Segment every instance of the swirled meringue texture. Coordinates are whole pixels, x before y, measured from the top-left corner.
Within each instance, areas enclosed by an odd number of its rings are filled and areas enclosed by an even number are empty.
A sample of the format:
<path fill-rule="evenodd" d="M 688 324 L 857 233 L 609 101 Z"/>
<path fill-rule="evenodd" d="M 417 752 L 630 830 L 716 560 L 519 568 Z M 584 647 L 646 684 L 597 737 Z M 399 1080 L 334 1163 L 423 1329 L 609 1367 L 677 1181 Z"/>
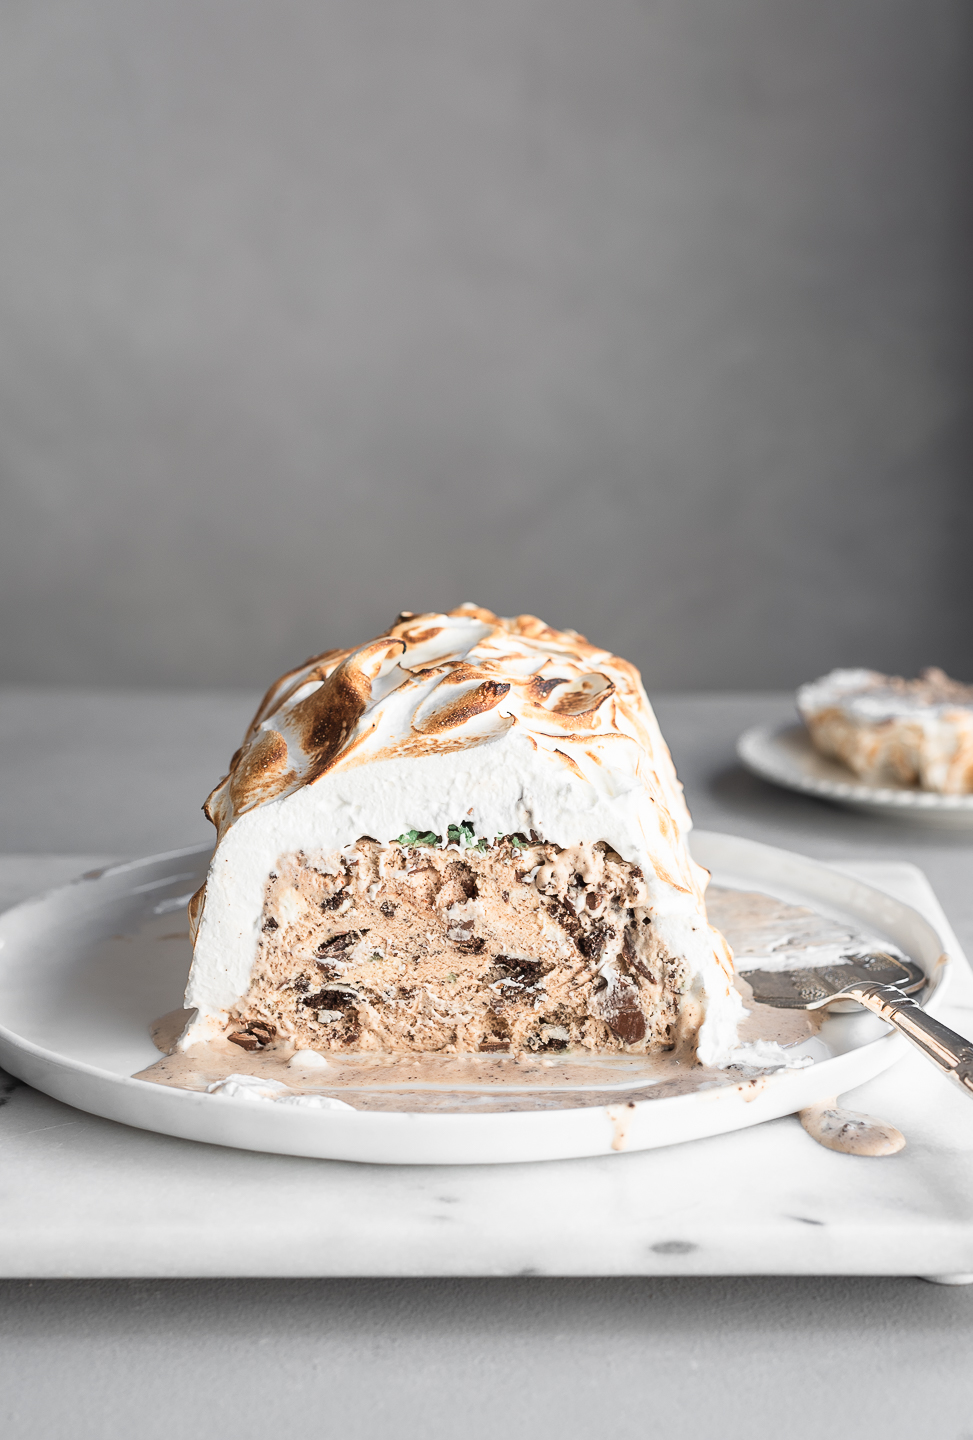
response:
<path fill-rule="evenodd" d="M 295 852 L 332 853 L 366 835 L 385 843 L 416 826 L 445 835 L 449 825 L 469 820 L 480 837 L 534 833 L 561 846 L 603 841 L 644 872 L 659 941 L 686 961 L 703 1018 L 696 1049 L 702 1064 L 726 1064 L 736 1045 L 742 1003 L 732 984 L 732 959 L 723 937 L 707 925 L 703 895 L 708 875 L 692 861 L 684 840 L 691 822 L 673 764 L 635 667 L 570 631 L 558 632 L 530 614 L 506 620 L 470 603 L 445 614 L 403 612 L 387 632 L 354 650 L 327 651 L 277 680 L 264 698 L 226 775 L 203 807 L 219 835 L 206 884 L 189 906 L 196 948 L 185 1003 L 199 1013 L 181 1043 L 185 1046 L 223 1030 L 230 1007 L 247 991 L 256 954 L 265 885 L 278 857 Z"/>

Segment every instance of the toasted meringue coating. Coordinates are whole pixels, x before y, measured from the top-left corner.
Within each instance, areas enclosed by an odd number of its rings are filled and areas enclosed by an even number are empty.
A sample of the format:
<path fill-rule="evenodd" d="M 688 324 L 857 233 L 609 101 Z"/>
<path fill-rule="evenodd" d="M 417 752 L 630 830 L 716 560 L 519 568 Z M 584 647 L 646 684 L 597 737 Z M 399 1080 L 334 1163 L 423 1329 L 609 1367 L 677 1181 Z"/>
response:
<path fill-rule="evenodd" d="M 223 838 L 230 826 L 253 807 L 290 795 L 332 771 L 397 758 L 432 756 L 488 744 L 514 730 L 576 777 L 601 787 L 607 774 L 626 774 L 646 785 L 664 816 L 686 830 L 691 824 L 674 768 L 635 667 L 572 631 L 558 632 L 530 614 L 506 620 L 472 604 L 446 614 L 402 615 L 385 634 L 355 650 L 326 652 L 279 679 L 266 695 L 226 776 L 203 807 Z M 674 878 L 691 890 L 696 882 L 690 869 Z"/>
<path fill-rule="evenodd" d="M 197 947 L 186 1002 L 204 1017 L 222 1017 L 248 986 L 256 950 L 264 886 L 277 858 L 288 853 L 333 852 L 367 835 L 384 844 L 414 826 L 440 832 L 468 818 L 479 835 L 534 834 L 562 846 L 605 841 L 627 862 L 641 867 L 668 944 L 699 977 L 709 1026 L 708 1063 L 734 1046 L 740 1007 L 730 985 L 733 966 L 724 942 L 706 923 L 703 893 L 707 876 L 690 858 L 683 836 L 691 824 L 674 767 L 635 667 L 570 631 L 556 631 L 529 614 L 506 620 L 469 603 L 447 614 L 402 614 L 385 634 L 354 650 L 328 651 L 281 678 L 266 694 L 229 769 L 204 806 L 220 837 L 208 880 L 190 908 Z"/>

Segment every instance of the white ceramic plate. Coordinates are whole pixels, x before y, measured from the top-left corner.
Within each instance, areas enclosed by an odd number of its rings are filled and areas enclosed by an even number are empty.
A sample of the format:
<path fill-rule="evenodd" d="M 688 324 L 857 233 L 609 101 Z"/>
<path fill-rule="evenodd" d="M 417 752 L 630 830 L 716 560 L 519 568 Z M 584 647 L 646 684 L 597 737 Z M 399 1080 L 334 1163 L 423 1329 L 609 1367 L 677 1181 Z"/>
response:
<path fill-rule="evenodd" d="M 651 1148 L 739 1129 L 789 1113 L 867 1081 L 895 1061 L 907 1043 L 866 1012 L 828 1017 L 822 1032 L 833 1055 L 810 1066 L 674 1097 L 641 1100 L 637 1104 L 470 1114 L 306 1109 L 171 1088 L 130 1078 L 159 1057 L 147 1034 L 150 1021 L 179 1005 L 189 960 L 184 905 L 205 872 L 209 850 L 195 848 L 115 866 L 26 902 L 0 915 L 0 1065 L 20 1079 L 64 1102 L 115 1121 L 184 1138 L 251 1150 L 380 1163 L 452 1164 L 533 1161 Z M 693 853 L 719 884 L 763 891 L 839 918 L 853 919 L 895 943 L 927 970 L 934 1007 L 948 967 L 940 963 L 945 944 L 932 926 L 910 907 L 865 884 L 796 854 L 726 835 L 698 831 L 692 838 Z"/>
<path fill-rule="evenodd" d="M 940 827 L 973 829 L 973 795 L 942 795 L 905 786 L 874 787 L 865 785 L 842 763 L 829 759 L 816 752 L 803 722 L 778 726 L 757 726 L 742 734 L 737 743 L 737 756 L 749 770 L 762 778 L 787 788 L 822 798 L 865 813 Z"/>

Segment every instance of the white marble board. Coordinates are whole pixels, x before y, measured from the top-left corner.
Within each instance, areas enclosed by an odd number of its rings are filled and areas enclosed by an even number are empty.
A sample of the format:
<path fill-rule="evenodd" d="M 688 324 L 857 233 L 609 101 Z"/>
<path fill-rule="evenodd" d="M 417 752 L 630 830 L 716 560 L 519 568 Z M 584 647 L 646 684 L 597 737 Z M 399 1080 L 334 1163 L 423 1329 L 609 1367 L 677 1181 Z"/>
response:
<path fill-rule="evenodd" d="M 973 1106 L 917 1056 L 910 1055 L 842 1102 L 888 1119 L 907 1135 L 905 1151 L 879 1160 L 840 1155 L 820 1148 L 791 1116 L 745 1131 L 640 1154 L 502 1167 L 379 1167 L 242 1152 L 141 1132 L 78 1112 L 23 1086 L 13 1089 L 0 1113 L 0 1275 L 11 1277 L 189 1276 L 343 1276 L 769 1274 L 914 1274 L 958 1277 L 973 1273 Z M 840 867 L 908 902 L 948 933 L 947 922 L 923 874 L 910 863 L 855 863 Z M 964 1033 L 973 1033 L 973 978 L 961 960 L 942 1017 Z M 49 871 L 37 856 L 32 890 L 66 879 L 63 856 Z M 0 858 L 0 890 L 25 892 L 23 875 L 12 876 Z M 78 856 L 77 872 L 104 858 Z"/>

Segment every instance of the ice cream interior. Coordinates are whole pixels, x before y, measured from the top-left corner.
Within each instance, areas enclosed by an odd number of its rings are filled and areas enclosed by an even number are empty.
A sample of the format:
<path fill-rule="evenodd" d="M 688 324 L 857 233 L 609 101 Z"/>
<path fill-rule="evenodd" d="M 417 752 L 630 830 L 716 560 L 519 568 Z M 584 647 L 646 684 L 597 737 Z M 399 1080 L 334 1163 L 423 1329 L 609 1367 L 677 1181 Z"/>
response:
<path fill-rule="evenodd" d="M 285 857 L 266 886 L 261 937 L 251 985 L 236 1007 L 243 1024 L 228 1034 L 241 1048 L 254 1049 L 270 1034 L 283 1033 L 304 1045 L 328 1050 L 463 1051 L 561 1051 L 572 1045 L 603 1052 L 671 1047 L 685 1034 L 695 1039 L 699 1006 L 681 1004 L 687 981 L 687 966 L 656 939 L 642 872 L 600 844 L 559 848 L 507 839 L 490 846 L 382 844 L 364 838 L 348 850 L 311 861 L 304 853 Z"/>

